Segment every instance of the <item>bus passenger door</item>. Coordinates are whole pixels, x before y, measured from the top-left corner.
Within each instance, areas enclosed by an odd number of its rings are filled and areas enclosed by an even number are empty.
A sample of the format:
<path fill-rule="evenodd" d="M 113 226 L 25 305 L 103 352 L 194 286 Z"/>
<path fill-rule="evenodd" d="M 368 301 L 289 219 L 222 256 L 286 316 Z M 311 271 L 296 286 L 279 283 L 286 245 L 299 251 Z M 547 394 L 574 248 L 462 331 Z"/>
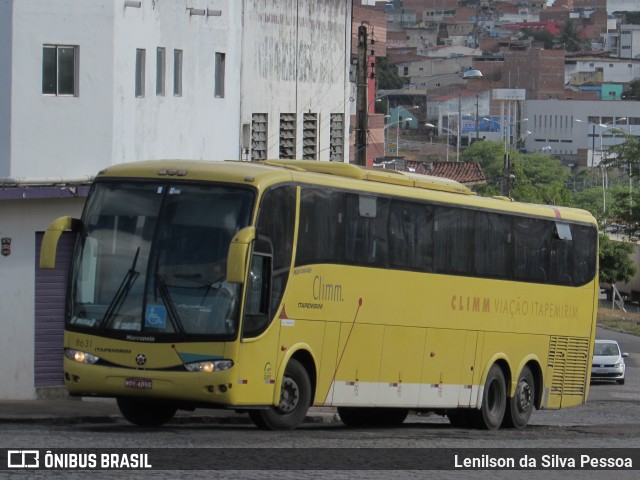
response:
<path fill-rule="evenodd" d="M 263 194 L 256 226 L 256 237 L 254 241 L 248 277 L 246 281 L 245 308 L 242 329 L 242 342 L 238 382 L 248 394 L 242 398 L 252 398 L 251 403 L 259 404 L 272 403 L 275 385 L 279 370 L 286 366 L 278 364 L 281 357 L 278 356 L 281 324 L 284 324 L 282 302 L 286 290 L 292 259 L 295 212 L 297 203 L 295 186 L 285 185 L 269 189 Z"/>

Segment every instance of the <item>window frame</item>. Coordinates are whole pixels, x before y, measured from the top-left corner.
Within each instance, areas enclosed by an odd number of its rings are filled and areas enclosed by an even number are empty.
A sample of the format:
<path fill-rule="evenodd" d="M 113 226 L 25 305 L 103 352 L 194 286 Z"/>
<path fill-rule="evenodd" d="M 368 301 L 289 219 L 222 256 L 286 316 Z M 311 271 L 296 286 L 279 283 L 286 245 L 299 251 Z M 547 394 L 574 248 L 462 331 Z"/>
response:
<path fill-rule="evenodd" d="M 180 49 L 174 49 L 173 62 L 174 60 L 173 79 L 173 94 L 175 97 L 179 97 L 183 96 L 183 71 L 184 51 Z"/>
<path fill-rule="evenodd" d="M 146 93 L 145 89 L 146 77 L 146 49 L 140 48 L 136 48 L 135 75 L 135 98 L 144 98 Z"/>
<path fill-rule="evenodd" d="M 41 92 L 43 96 L 58 97 L 79 97 L 79 45 L 63 45 L 44 43 L 42 49 L 42 78 Z M 60 50 L 71 49 L 73 56 L 73 62 L 71 76 L 67 71 L 67 81 L 69 77 L 72 83 L 71 92 L 61 92 L 61 76 L 62 74 Z M 45 77 L 54 73 L 53 84 L 53 91 L 47 91 L 45 87 Z M 54 65 L 45 65 L 46 58 L 45 51 L 54 50 Z M 50 71 L 55 68 L 55 72 Z"/>
<path fill-rule="evenodd" d="M 214 90 L 214 96 L 217 98 L 225 98 L 225 74 L 226 54 L 223 52 L 215 52 Z"/>

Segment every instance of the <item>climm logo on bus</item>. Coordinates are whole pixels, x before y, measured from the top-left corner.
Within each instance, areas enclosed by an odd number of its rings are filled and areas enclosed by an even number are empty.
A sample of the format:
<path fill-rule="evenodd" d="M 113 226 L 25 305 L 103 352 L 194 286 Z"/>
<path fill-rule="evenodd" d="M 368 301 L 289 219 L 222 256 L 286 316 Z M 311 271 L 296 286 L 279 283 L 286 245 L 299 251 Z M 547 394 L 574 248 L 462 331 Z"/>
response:
<path fill-rule="evenodd" d="M 548 302 L 543 302 L 518 298 L 517 299 L 501 298 L 480 297 L 460 295 L 452 295 L 450 304 L 453 311 L 463 311 L 483 314 L 490 313 L 507 315 L 513 317 L 532 317 L 565 319 L 570 320 L 577 319 L 579 315 L 579 310 L 578 306 L 569 304 Z"/>

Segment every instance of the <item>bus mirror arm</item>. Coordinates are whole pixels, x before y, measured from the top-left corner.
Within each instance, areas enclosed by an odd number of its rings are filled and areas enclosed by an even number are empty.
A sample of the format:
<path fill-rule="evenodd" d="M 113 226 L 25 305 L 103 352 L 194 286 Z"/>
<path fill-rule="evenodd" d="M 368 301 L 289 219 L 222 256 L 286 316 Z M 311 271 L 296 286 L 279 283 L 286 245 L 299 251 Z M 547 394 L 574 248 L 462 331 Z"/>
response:
<path fill-rule="evenodd" d="M 52 222 L 47 229 L 43 237 L 40 252 L 40 269 L 54 269 L 55 267 L 58 241 L 64 231 L 81 232 L 83 231 L 81 220 L 67 216 L 57 218 Z"/>
<path fill-rule="evenodd" d="M 236 233 L 231 241 L 227 261 L 227 281 L 230 283 L 236 283 L 241 284 L 245 282 L 246 276 L 248 256 L 249 250 L 252 243 L 255 239 L 256 233 L 255 227 L 248 226 L 244 228 Z"/>

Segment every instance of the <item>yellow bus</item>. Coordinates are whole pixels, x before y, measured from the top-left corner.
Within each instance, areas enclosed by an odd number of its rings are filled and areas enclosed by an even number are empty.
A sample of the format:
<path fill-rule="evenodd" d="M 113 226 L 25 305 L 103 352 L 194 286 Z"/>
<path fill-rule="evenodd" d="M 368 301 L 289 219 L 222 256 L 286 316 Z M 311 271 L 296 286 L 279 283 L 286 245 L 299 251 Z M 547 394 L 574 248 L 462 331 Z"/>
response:
<path fill-rule="evenodd" d="M 257 426 L 264 429 L 296 429 L 312 406 L 334 406 L 346 425 L 398 425 L 412 410 L 427 410 L 446 415 L 454 425 L 491 429 L 526 426 L 533 409 L 554 409 L 582 404 L 587 399 L 597 306 L 597 225 L 590 213 L 575 209 L 516 203 L 504 198 L 482 198 L 454 181 L 415 174 L 366 169 L 349 164 L 311 161 L 207 162 L 165 160 L 124 164 L 106 168 L 96 176 L 81 219 L 63 217 L 53 222 L 45 234 L 41 251 L 41 268 L 54 268 L 57 242 L 64 230 L 78 234 L 70 276 L 64 340 L 64 379 L 71 396 L 115 397 L 124 418 L 137 425 L 163 425 L 180 409 L 211 407 L 246 411 Z"/>

